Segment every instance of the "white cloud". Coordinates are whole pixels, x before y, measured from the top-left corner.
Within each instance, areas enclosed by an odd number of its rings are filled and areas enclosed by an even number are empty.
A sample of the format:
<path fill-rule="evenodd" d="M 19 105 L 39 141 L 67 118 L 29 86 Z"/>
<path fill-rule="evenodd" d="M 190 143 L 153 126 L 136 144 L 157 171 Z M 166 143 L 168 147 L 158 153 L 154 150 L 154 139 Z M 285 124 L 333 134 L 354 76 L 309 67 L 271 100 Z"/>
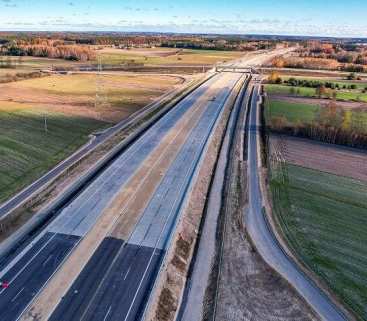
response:
<path fill-rule="evenodd" d="M 38 30 L 56 30 L 117 31 L 142 31 L 202 33 L 215 33 L 224 34 L 228 33 L 243 34 L 270 34 L 324 36 L 363 37 L 367 37 L 367 26 L 355 26 L 344 24 L 339 25 L 327 24 L 315 24 L 310 20 L 306 19 L 300 22 L 291 20 L 260 18 L 242 19 L 238 14 L 234 20 L 205 17 L 199 19 L 188 16 L 183 19 L 179 20 L 177 15 L 173 15 L 165 21 L 154 20 L 154 17 L 149 21 L 134 18 L 124 15 L 109 23 L 95 21 L 91 18 L 85 16 L 84 21 L 74 21 L 73 18 L 67 19 L 60 17 L 52 17 L 38 21 L 18 21 L 1 19 L 0 24 L 0 29 L 5 30 L 17 29 L 22 30 L 27 29 L 31 26 Z M 140 8 L 123 7 L 127 11 L 135 11 Z M 0 2 L 9 4 L 12 0 L 0 0 Z M 156 8 L 151 8 L 152 12 Z"/>

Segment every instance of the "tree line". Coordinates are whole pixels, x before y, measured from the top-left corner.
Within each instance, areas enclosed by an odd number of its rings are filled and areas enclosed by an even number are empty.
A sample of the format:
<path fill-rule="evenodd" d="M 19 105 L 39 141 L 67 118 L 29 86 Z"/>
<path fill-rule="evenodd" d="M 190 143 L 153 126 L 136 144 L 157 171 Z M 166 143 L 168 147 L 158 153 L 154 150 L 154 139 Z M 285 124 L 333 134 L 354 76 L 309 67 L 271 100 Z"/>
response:
<path fill-rule="evenodd" d="M 268 130 L 279 133 L 318 140 L 323 142 L 342 145 L 359 148 L 367 148 L 367 112 L 361 109 L 347 110 L 337 106 L 333 100 L 326 106 L 320 107 L 320 110 L 312 122 L 289 122 L 285 116 L 272 116 L 268 105 L 266 109 L 266 126 Z"/>
<path fill-rule="evenodd" d="M 32 43 L 26 43 L 23 41 L 13 41 L 5 45 L 1 49 L 1 54 L 9 56 L 32 56 L 36 57 L 59 58 L 67 60 L 80 61 L 87 61 L 95 59 L 96 56 L 95 51 L 86 46 L 71 44 L 66 44 L 61 41 L 40 40 Z"/>

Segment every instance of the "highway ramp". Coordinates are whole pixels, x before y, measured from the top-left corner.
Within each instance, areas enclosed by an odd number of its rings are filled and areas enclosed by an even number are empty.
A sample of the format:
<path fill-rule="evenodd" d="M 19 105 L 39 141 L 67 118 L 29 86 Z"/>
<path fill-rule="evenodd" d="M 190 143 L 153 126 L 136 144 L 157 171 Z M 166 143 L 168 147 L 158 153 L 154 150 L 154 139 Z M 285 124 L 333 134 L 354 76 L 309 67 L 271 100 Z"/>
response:
<path fill-rule="evenodd" d="M 266 215 L 263 211 L 263 204 L 259 178 L 260 165 L 258 145 L 260 137 L 259 130 L 260 124 L 258 110 L 258 105 L 260 90 L 260 85 L 256 84 L 254 90 L 250 108 L 248 130 L 248 167 L 249 201 L 249 211 L 245 217 L 247 230 L 256 248 L 265 261 L 285 278 L 299 292 L 322 319 L 330 321 L 345 321 L 347 320 L 343 313 L 339 309 L 328 297 L 309 277 L 304 274 L 291 258 L 288 257 L 278 242 L 267 221 Z"/>

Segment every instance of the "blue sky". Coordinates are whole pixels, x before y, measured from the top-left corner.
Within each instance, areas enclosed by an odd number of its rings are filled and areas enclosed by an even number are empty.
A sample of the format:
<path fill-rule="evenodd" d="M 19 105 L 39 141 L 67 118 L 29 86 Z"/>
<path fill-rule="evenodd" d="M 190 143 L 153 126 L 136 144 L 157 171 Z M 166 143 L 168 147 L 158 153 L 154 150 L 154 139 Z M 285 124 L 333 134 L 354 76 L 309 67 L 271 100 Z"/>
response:
<path fill-rule="evenodd" d="M 157 0 L 103 0 L 53 0 L 0 0 L 0 30 L 34 30 L 133 31 L 149 31 L 210 33 L 271 34 L 345 36 L 367 37 L 367 1 L 355 0 L 280 0 L 276 1 L 264 0 L 229 0 L 225 1 L 213 0 L 177 0 L 173 1 Z"/>

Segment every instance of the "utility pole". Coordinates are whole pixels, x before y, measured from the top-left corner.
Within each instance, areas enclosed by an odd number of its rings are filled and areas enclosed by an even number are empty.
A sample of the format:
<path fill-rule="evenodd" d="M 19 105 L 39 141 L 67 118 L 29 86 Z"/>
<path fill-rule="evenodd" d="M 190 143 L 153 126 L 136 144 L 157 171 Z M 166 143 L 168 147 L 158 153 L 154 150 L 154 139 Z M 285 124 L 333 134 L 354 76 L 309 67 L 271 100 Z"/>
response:
<path fill-rule="evenodd" d="M 108 101 L 105 91 L 104 93 L 103 83 L 103 79 L 102 70 L 103 72 L 102 57 L 98 55 L 98 63 L 96 79 L 96 87 L 95 108 L 95 113 L 96 111 L 98 117 L 101 117 L 98 113 L 98 108 L 102 108 L 102 109 L 107 106 L 108 106 Z"/>
<path fill-rule="evenodd" d="M 102 87 L 101 75 L 102 69 L 102 63 L 101 56 L 98 56 L 97 58 L 98 62 L 96 80 L 96 90 L 95 105 L 95 109 L 97 109 L 101 99 L 100 95 Z"/>
<path fill-rule="evenodd" d="M 47 121 L 47 117 L 45 112 L 44 117 L 44 130 L 46 134 L 48 132 Z"/>

